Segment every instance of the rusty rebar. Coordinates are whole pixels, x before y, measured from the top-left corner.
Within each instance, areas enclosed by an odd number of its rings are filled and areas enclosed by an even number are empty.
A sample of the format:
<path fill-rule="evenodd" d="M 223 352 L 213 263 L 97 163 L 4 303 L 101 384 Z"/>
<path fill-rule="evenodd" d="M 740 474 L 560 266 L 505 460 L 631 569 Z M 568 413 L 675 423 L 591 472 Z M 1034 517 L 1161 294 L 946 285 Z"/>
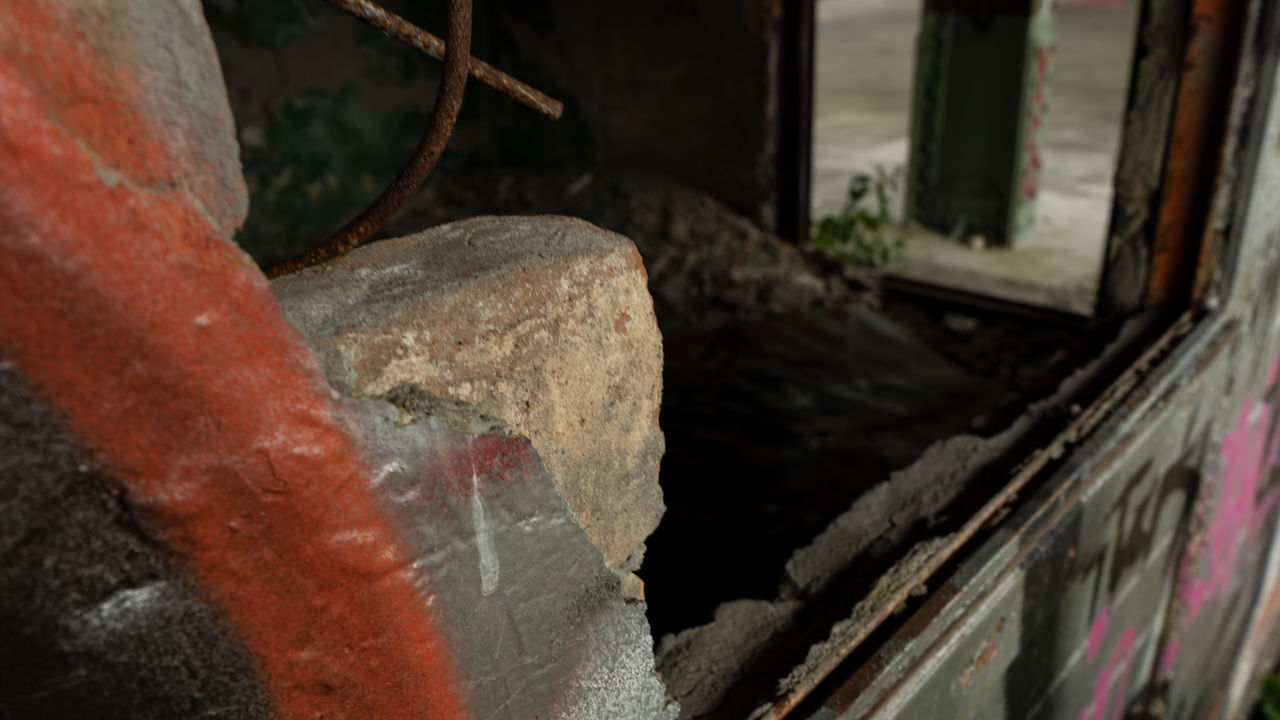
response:
<path fill-rule="evenodd" d="M 443 69 L 434 107 L 428 126 L 413 156 L 382 193 L 358 216 L 318 247 L 298 257 L 273 265 L 265 270 L 266 276 L 274 278 L 337 257 L 355 248 L 387 220 L 420 185 L 439 158 L 450 136 L 460 108 L 470 68 L 470 52 L 472 0 L 446 0 L 448 19 L 447 42 L 443 55 Z"/>
<path fill-rule="evenodd" d="M 326 0 L 332 5 L 372 26 L 385 34 L 406 44 L 438 60 L 444 59 L 447 42 L 368 0 Z M 483 61 L 470 56 L 468 60 L 470 76 L 498 91 L 554 119 L 558 119 L 563 113 L 563 104 Z"/>

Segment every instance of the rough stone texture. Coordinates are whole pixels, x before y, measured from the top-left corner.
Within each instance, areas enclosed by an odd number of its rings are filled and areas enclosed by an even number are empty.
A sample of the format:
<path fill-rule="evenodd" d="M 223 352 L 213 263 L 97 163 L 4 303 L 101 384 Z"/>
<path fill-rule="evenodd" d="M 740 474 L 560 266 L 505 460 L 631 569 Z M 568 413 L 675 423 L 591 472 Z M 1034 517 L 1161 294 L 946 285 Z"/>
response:
<path fill-rule="evenodd" d="M 367 476 L 312 355 L 278 311 L 263 275 L 230 241 L 227 227 L 207 210 L 217 204 L 182 183 L 190 157 L 158 140 L 141 117 L 167 101 L 147 97 L 166 88 L 146 81 L 145 67 L 135 73 L 90 32 L 62 32 L 73 4 L 36 1 L 5 5 L 17 22 L 0 24 L 0 263 L 0 347 L 26 385 L 56 413 L 61 425 L 108 468 L 130 510 L 137 512 L 245 647 L 278 715 L 287 718 L 458 718 L 451 654 L 408 578 L 390 570 L 402 549 L 398 537 L 364 486 Z M 156 13 L 189 14 L 191 6 L 155 4 Z M 133 40 L 143 45 L 155 40 L 140 31 Z"/>
<path fill-rule="evenodd" d="M 411 570 L 455 653 L 458 684 L 472 717 L 523 718 L 537 717 L 654 719 L 675 717 L 678 710 L 656 678 L 648 626 L 642 607 L 622 602 L 616 578 L 576 525 L 526 439 L 472 408 L 400 387 L 393 395 L 405 409 L 367 400 L 345 402 L 346 415 L 356 427 L 373 473 L 372 487 L 412 545 Z M 0 663 L 0 717 L 141 718 L 272 718 L 267 691 L 231 630 L 171 561 L 171 551 L 144 528 L 114 484 L 18 381 L 10 364 L 0 360 Z"/>
<path fill-rule="evenodd" d="M 662 350 L 640 257 L 629 240 L 578 220 L 557 217 L 465 219 L 411 236 L 368 244 L 332 263 L 278 279 L 271 286 L 287 319 L 308 338 L 336 388 L 358 395 L 377 395 L 411 383 L 429 392 L 470 403 L 529 435 L 574 515 L 611 567 L 635 569 L 626 563 L 657 524 L 664 510 L 657 476 L 664 445 L 657 423 L 661 392 Z"/>
<path fill-rule="evenodd" d="M 770 641 L 778 635 L 794 629 L 801 603 L 794 601 L 735 600 L 723 604 L 716 610 L 714 622 L 662 637 L 659 662 L 667 671 L 664 676 L 672 695 L 681 699 L 681 718 L 700 718 L 713 715 L 742 678 L 725 669 L 749 666 L 770 650 Z"/>
<path fill-rule="evenodd" d="M 134 17 L 117 3 L 32 0 L 0 7 L 0 357 L 0 571 L 0 717 L 363 719 L 581 717 L 664 718 L 675 714 L 653 672 L 651 644 L 641 607 L 624 604 L 614 576 L 578 527 L 525 439 L 460 404 L 394 394 L 410 414 L 377 400 L 344 401 L 330 388 L 303 339 L 282 317 L 263 275 L 229 240 L 238 214 L 233 144 L 195 148 L 202 123 L 153 113 L 184 113 L 187 101 L 226 104 L 218 87 L 182 85 L 210 75 L 211 57 L 184 53 L 185 27 L 201 28 L 195 3 L 137 3 L 157 18 Z M 117 9 L 138 26 L 109 24 L 101 38 L 84 23 Z M 155 128 L 160 121 L 190 130 L 188 139 Z M 176 65 L 172 84 L 156 77 L 166 60 Z"/>
<path fill-rule="evenodd" d="M 592 547 L 543 468 L 528 439 L 467 404 L 438 399 L 410 386 L 401 386 L 386 396 L 395 406 L 371 400 L 344 401 L 373 475 L 371 486 L 414 551 L 409 562 L 422 594 L 454 649 L 460 694 L 467 699 L 470 717 L 519 719 L 542 717 L 633 720 L 674 719 L 679 710 L 656 677 L 649 628 L 642 605 L 623 603 L 617 576 L 604 567 L 599 551 Z"/>
<path fill-rule="evenodd" d="M 173 718 L 269 718 L 264 689 L 258 684 L 247 656 L 230 637 L 224 624 L 173 566 L 169 553 L 144 531 L 98 466 L 18 381 L 10 364 L 0 359 L 0 717 L 166 720 Z"/>
<path fill-rule="evenodd" d="M 150 189 L 176 189 L 184 193 L 221 232 L 229 236 L 241 224 L 248 207 L 248 195 L 240 170 L 239 149 L 215 49 L 198 0 L 71 0 L 53 1 L 0 3 L 0 55 L 28 77 L 40 103 L 62 128 L 75 135 L 108 184 L 123 182 Z M 87 53 L 93 55 L 94 71 L 86 73 L 75 70 Z M 114 113 L 115 122 L 103 122 L 103 113 Z"/>

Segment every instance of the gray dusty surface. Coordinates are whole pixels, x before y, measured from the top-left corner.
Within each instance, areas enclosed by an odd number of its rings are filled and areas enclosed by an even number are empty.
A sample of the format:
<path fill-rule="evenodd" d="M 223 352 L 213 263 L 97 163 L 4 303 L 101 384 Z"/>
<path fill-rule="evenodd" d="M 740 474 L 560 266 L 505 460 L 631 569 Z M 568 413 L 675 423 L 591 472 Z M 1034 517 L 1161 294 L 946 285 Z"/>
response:
<path fill-rule="evenodd" d="M 152 168 L 142 154 L 150 151 L 139 148 L 140 171 L 133 181 L 179 188 L 193 198 L 215 227 L 229 237 L 239 227 L 248 209 L 248 196 L 241 172 L 239 147 L 216 50 L 198 0 L 142 0 L 125 3 L 106 3 L 92 0 L 59 3 L 72 7 L 81 25 L 91 31 L 102 57 L 112 59 L 117 77 L 131 78 L 146 92 L 124 91 L 141 106 L 137 121 L 146 124 L 146 136 L 158 144 L 169 161 L 164 168 L 176 170 L 175 177 L 151 177 Z M 96 141 L 87 139 L 90 151 Z"/>
<path fill-rule="evenodd" d="M 372 488 L 415 553 L 409 564 L 420 593 L 450 645 L 461 693 L 474 717 L 519 719 L 545 717 L 657 720 L 675 717 L 678 711 L 655 674 L 649 628 L 642 605 L 624 602 L 619 581 L 576 523 L 527 439 L 474 409 L 460 404 L 432 402 L 417 388 L 399 387 L 389 394 L 394 403 L 371 400 L 344 400 L 373 475 Z"/>
<path fill-rule="evenodd" d="M 0 716 L 19 718 L 95 717 L 105 720 L 236 719 L 270 718 L 265 691 L 257 682 L 252 664 L 213 611 L 183 578 L 167 552 L 128 509 L 107 475 L 63 430 L 56 421 L 22 385 L 11 366 L 0 359 L 0 669 Z"/>
<path fill-rule="evenodd" d="M 761 231 L 703 193 L 653 177 L 568 174 L 496 178 L 493 192 L 479 197 L 465 187 L 447 189 L 399 220 L 406 228 L 446 219 L 474 207 L 503 212 L 560 212 L 581 216 L 633 239 L 645 260 L 665 347 L 663 426 L 668 448 L 661 476 L 668 509 L 640 570 L 660 644 L 659 668 L 689 717 L 746 715 L 845 616 L 802 609 L 832 578 L 854 574 L 840 613 L 864 601 L 864 615 L 878 609 L 892 586 L 868 597 L 873 583 L 968 484 L 945 466 L 971 468 L 987 458 L 988 435 L 1005 427 L 1025 409 L 1026 398 L 1049 395 L 1084 340 L 1067 331 L 996 316 L 933 311 L 877 295 L 875 272 L 832 265 Z M 845 521 L 827 538 L 849 555 L 801 551 L 793 564 L 794 579 L 785 574 L 794 550 L 806 547 L 854 503 L 874 519 L 864 527 Z M 905 470 L 926 452 L 926 464 Z M 791 638 L 768 630 L 789 627 Z"/>

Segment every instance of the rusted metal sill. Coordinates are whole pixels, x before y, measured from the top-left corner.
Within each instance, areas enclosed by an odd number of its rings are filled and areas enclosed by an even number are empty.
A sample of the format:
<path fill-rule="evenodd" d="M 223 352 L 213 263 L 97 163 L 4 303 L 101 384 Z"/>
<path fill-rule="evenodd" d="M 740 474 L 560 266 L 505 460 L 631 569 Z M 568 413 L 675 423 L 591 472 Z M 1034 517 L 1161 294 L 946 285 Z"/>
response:
<path fill-rule="evenodd" d="M 902 578 L 880 597 L 889 597 L 871 618 L 847 637 L 836 650 L 816 663 L 809 673 L 763 712 L 752 715 L 752 720 L 777 720 L 786 716 L 804 700 L 876 630 L 894 615 L 897 608 L 906 603 L 913 589 L 926 584 L 989 523 L 1007 506 L 1047 467 L 1064 456 L 1069 450 L 1083 443 L 1116 408 L 1127 399 L 1160 360 L 1168 356 L 1175 346 L 1195 328 L 1199 313 L 1187 311 L 1174 320 L 1171 326 L 1132 363 L 1091 403 L 1078 414 L 1043 448 L 1035 452 L 1012 470 L 1012 479 L 957 530 L 944 538 L 942 547 L 936 549 L 917 571 Z M 910 553 L 899 565 L 909 565 L 912 560 Z M 892 568 L 885 576 L 893 576 Z"/>

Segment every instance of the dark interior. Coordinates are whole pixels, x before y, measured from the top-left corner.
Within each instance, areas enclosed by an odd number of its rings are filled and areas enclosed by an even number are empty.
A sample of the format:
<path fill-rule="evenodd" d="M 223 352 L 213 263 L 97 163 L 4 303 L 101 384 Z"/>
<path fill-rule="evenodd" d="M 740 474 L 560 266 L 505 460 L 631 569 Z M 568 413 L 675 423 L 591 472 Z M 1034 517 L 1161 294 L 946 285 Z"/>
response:
<path fill-rule="evenodd" d="M 948 292 L 922 292 L 888 272 L 836 262 L 795 237 L 808 163 L 800 161 L 804 63 L 771 61 L 771 46 L 797 47 L 794 33 L 806 18 L 770 11 L 776 3 L 668 0 L 626 4 L 579 0 L 486 0 L 476 3 L 473 53 L 566 103 L 565 117 L 554 123 L 477 84 L 470 85 L 454 137 L 440 164 L 411 203 L 379 232 L 384 238 L 472 215 L 561 213 L 581 217 L 632 238 L 645 258 L 666 351 L 662 424 L 668 442 L 661 477 L 668 509 L 641 567 L 655 638 L 710 622 L 722 601 L 779 596 L 784 564 L 857 499 L 947 437 L 998 434 L 1113 336 L 1107 324 Z M 316 0 L 259 4 L 240 0 L 205 0 L 237 119 L 252 202 L 241 245 L 262 263 L 274 262 L 311 247 L 373 197 L 412 149 L 428 115 L 440 66 Z M 443 32 L 443 4 L 404 1 L 385 4 L 426 29 Z M 948 521 L 945 513 L 919 513 L 908 504 L 889 509 L 895 521 L 923 531 Z M 888 540 L 871 554 L 891 558 L 898 547 Z"/>

